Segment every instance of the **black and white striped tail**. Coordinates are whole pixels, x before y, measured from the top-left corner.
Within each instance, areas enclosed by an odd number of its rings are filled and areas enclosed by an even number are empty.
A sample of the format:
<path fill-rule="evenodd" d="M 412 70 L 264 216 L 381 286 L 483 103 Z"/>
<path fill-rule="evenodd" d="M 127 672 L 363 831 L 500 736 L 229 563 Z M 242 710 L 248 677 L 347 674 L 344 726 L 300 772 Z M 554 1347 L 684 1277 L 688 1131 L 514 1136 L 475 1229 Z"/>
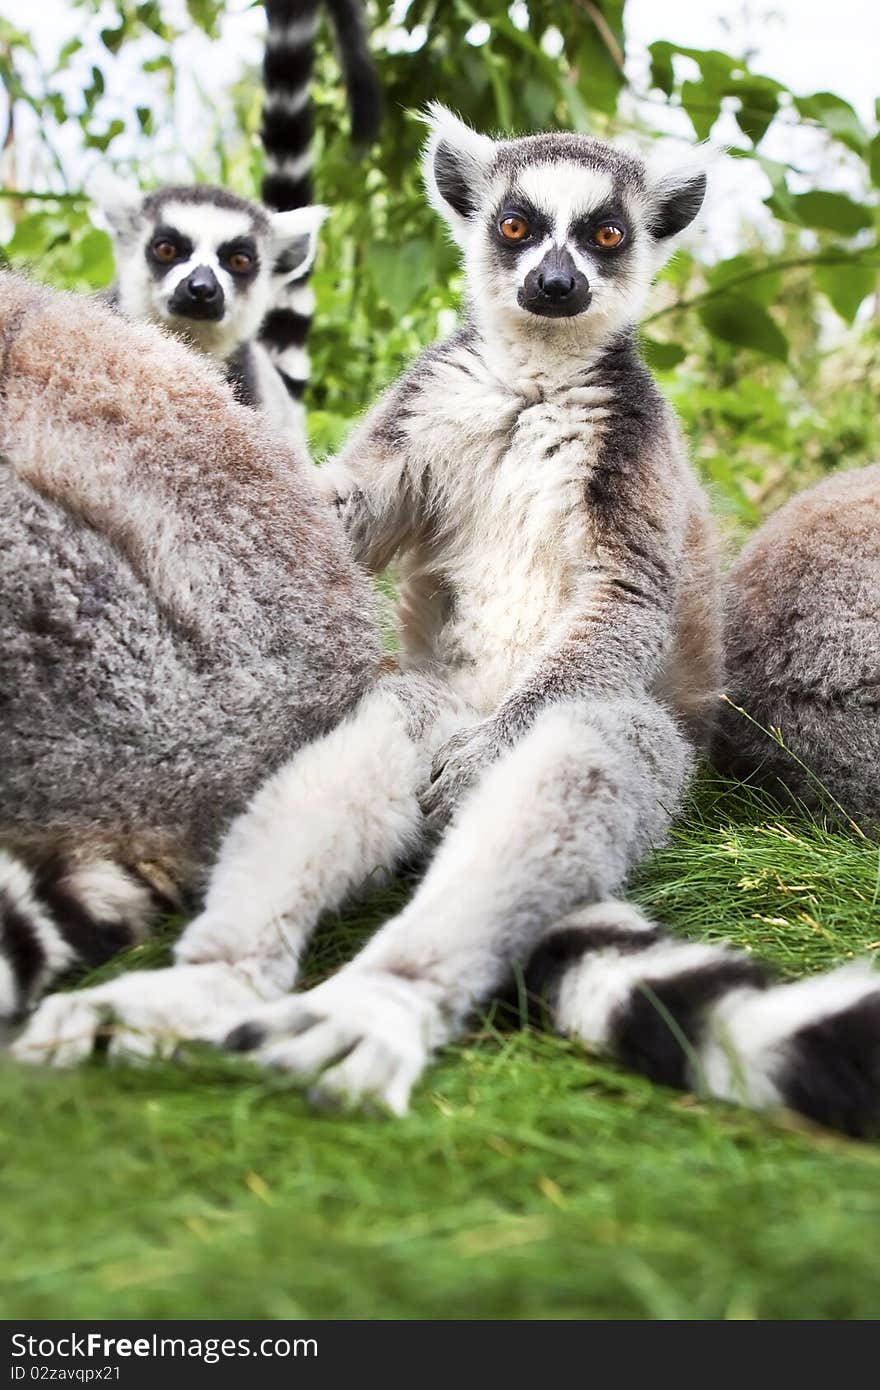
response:
<path fill-rule="evenodd" d="M 265 154 L 265 170 L 261 194 L 263 203 L 274 211 L 287 211 L 308 206 L 313 202 L 311 81 L 321 0 L 265 0 L 268 26 L 263 68 L 264 100 L 261 133 Z M 365 146 L 377 135 L 382 113 L 381 86 L 369 50 L 361 0 L 323 0 L 332 21 L 346 85 L 353 142 Z M 301 401 L 310 375 L 306 344 L 314 311 L 314 298 L 306 273 L 282 286 L 276 296 L 276 303 L 260 330 L 260 337 L 293 400 Z"/>
<path fill-rule="evenodd" d="M 102 856 L 75 858 L 57 852 L 31 864 L 9 850 L 0 848 L 0 1023 L 21 1017 L 56 981 L 76 968 L 98 966 L 125 947 L 143 939 L 157 920 L 180 905 L 171 891 L 167 893 L 136 872 Z"/>
<path fill-rule="evenodd" d="M 757 1108 L 784 1105 L 824 1125 L 857 1137 L 880 1136 L 880 975 L 863 962 L 791 983 L 779 983 L 767 967 L 727 947 L 676 940 L 649 922 L 631 905 L 603 902 L 572 914 L 545 939 L 532 957 L 524 978 L 531 1007 L 548 1016 L 554 1028 L 657 1082 Z"/>

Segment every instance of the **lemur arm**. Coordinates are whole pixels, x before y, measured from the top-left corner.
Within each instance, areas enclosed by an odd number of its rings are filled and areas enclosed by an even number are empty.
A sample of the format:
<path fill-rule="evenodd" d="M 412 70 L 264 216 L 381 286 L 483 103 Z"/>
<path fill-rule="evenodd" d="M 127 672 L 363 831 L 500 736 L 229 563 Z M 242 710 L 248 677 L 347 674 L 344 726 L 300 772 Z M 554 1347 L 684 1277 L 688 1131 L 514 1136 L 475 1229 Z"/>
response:
<path fill-rule="evenodd" d="M 319 488 L 338 508 L 356 559 L 371 573 L 380 572 L 405 545 L 415 531 L 418 511 L 419 480 L 400 422 L 405 382 L 394 389 L 370 412 L 341 452 L 322 467 L 318 474 Z"/>

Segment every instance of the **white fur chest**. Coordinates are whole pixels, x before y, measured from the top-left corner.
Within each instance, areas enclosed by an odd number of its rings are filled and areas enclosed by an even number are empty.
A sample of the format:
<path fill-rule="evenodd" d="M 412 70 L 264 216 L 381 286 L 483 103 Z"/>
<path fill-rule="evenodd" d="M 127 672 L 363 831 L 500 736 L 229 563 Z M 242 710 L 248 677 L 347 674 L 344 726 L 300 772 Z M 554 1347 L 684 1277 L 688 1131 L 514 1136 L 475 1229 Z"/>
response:
<path fill-rule="evenodd" d="M 584 493 L 598 454 L 607 412 L 607 393 L 601 388 L 546 389 L 529 378 L 506 387 L 490 376 L 481 360 L 463 351 L 459 361 L 438 364 L 429 387 L 424 392 L 425 412 L 414 409 L 408 424 L 410 444 L 427 481 L 426 510 L 430 522 L 425 539 L 406 557 L 401 610 L 404 648 L 415 660 L 428 658 L 443 664 L 455 689 L 478 709 L 488 711 L 502 699 L 570 608 L 590 545 Z"/>

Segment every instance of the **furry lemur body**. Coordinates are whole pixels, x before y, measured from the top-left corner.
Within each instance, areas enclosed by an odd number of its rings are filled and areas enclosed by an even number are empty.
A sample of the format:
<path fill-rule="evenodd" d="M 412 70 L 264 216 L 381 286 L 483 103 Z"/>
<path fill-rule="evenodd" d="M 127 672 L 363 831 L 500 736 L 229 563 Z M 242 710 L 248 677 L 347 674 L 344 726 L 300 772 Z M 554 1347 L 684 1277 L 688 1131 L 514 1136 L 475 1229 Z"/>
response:
<path fill-rule="evenodd" d="M 220 836 L 266 774 L 303 742 L 331 727 L 368 687 L 380 658 L 369 584 L 348 556 L 340 529 L 315 493 L 311 467 L 262 428 L 254 414 L 235 404 L 215 367 L 145 324 L 128 324 L 97 303 L 51 292 L 4 273 L 0 277 L 0 845 L 0 1020 L 21 1014 L 70 967 L 97 964 L 145 936 L 159 918 L 195 902 Z"/>
<path fill-rule="evenodd" d="M 17 1046 L 18 1056 L 68 1061 L 88 1053 L 111 1013 L 118 1020 L 111 1050 L 188 1035 L 223 1038 L 230 1010 L 211 1007 L 219 973 L 257 983 L 267 1001 L 233 1031 L 228 1043 L 311 1081 L 319 1097 L 380 1105 L 400 1113 L 434 1049 L 453 1038 L 519 967 L 555 1027 L 664 1081 L 759 1106 L 783 1102 L 856 1133 L 878 1124 L 878 1091 L 867 1079 L 880 1054 L 880 980 L 862 965 L 796 984 L 774 984 L 761 964 L 724 947 L 672 940 L 616 896 L 633 866 L 664 834 L 681 799 L 698 747 L 707 742 L 721 672 L 716 547 L 706 501 L 684 453 L 674 419 L 638 356 L 633 330 L 654 270 L 701 205 L 706 177 L 695 169 L 656 174 L 642 160 L 587 137 L 556 134 L 493 142 L 437 107 L 425 165 L 430 195 L 464 251 L 469 307 L 459 333 L 425 353 L 373 410 L 323 480 L 343 514 L 355 556 L 373 572 L 396 557 L 401 570 L 401 672 L 381 680 L 350 717 L 276 770 L 231 828 L 220 850 L 203 909 L 176 946 L 177 967 L 45 1002 Z M 333 977 L 300 995 L 287 995 L 319 914 L 413 852 L 431 853 L 425 875 L 409 904 Z"/>
<path fill-rule="evenodd" d="M 835 475 L 789 501 L 749 541 L 727 579 L 725 621 L 728 705 L 724 707 L 713 751 L 714 759 L 726 770 L 758 782 L 779 795 L 854 818 L 866 833 L 880 834 L 880 465 Z M 782 745 L 764 731 L 780 730 Z"/>
<path fill-rule="evenodd" d="M 220 362 L 239 401 L 264 413 L 273 425 L 301 447 L 305 446 L 305 420 L 302 401 L 309 376 L 307 342 L 315 301 L 308 279 L 315 255 L 319 230 L 327 209 L 312 204 L 312 119 L 310 87 L 313 52 L 322 0 L 266 0 L 267 35 L 263 66 L 265 92 L 261 131 L 265 160 L 261 205 L 212 186 L 167 187 L 147 193 L 106 175 L 95 179 L 95 194 L 114 237 L 117 279 L 107 299 L 129 318 L 148 320 L 171 330 Z M 375 136 L 381 109 L 378 82 L 370 57 L 359 0 L 323 0 L 332 18 L 348 92 L 353 141 L 363 145 Z"/>

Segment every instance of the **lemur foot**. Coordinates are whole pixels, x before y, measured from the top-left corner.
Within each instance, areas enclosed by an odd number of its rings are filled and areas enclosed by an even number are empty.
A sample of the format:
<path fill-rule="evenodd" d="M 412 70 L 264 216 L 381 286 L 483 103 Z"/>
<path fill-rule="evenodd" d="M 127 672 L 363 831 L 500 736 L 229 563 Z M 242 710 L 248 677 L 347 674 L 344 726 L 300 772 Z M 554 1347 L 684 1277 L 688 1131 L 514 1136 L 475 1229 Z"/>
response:
<path fill-rule="evenodd" d="M 10 1050 L 16 1061 L 71 1067 L 96 1052 L 139 1058 L 171 1055 L 182 1040 L 195 1039 L 219 1043 L 236 1023 L 253 1014 L 254 1007 L 267 997 L 256 986 L 247 968 L 216 963 L 147 971 L 134 971 L 96 987 L 50 995 L 39 1005 Z"/>
<path fill-rule="evenodd" d="M 342 972 L 310 991 L 273 1002 L 253 1014 L 227 1037 L 224 1045 L 232 1050 L 252 1052 L 264 1065 L 286 1071 L 310 1083 L 309 1096 L 316 1104 L 384 1110 L 399 1116 L 407 1111 L 411 1091 L 424 1069 L 434 1048 L 447 1040 L 438 1009 L 422 986 L 391 974 L 353 969 Z"/>

